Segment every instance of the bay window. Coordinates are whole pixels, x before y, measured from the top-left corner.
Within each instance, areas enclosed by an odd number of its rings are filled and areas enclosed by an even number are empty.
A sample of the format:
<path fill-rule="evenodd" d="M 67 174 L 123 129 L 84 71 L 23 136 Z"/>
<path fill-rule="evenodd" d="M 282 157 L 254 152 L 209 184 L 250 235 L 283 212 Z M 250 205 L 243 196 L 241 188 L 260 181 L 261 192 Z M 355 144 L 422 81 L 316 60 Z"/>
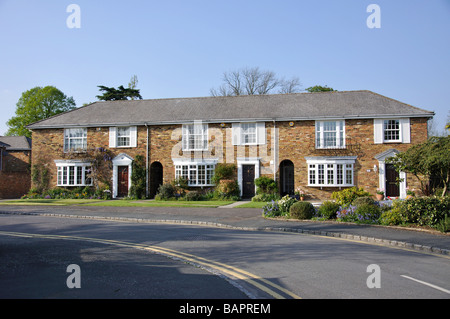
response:
<path fill-rule="evenodd" d="M 354 186 L 354 164 L 357 157 L 330 157 L 326 158 L 318 157 L 307 157 L 308 173 L 308 186 L 338 187 Z"/>
<path fill-rule="evenodd" d="M 91 169 L 91 163 L 87 162 L 71 161 L 55 161 L 57 168 L 57 186 L 92 186 Z"/>
<path fill-rule="evenodd" d="M 175 179 L 182 178 L 187 180 L 189 186 L 214 186 L 212 179 L 213 175 L 214 175 L 215 165 L 214 163 L 198 162 L 176 162 L 175 165 Z"/>

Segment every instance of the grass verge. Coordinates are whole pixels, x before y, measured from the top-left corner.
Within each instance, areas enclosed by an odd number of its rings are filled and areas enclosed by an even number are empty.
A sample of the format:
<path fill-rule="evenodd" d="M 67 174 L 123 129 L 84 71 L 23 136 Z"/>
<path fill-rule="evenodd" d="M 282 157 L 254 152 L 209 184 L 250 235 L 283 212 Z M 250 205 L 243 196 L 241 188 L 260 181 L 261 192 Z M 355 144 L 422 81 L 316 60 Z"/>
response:
<path fill-rule="evenodd" d="M 106 200 L 108 201 L 89 199 L 20 199 L 16 200 L 4 200 L 0 201 L 0 205 L 43 205 L 66 206 L 94 206 L 117 207 L 216 207 L 230 204 L 234 201 L 166 201 L 144 200 Z"/>

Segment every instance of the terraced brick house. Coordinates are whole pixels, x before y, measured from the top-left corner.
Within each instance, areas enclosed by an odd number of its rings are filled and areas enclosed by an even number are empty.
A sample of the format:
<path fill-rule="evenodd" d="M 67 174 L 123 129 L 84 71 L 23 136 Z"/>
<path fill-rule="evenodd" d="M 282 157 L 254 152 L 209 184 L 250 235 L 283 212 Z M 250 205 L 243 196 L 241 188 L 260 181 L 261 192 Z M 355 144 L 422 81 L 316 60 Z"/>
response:
<path fill-rule="evenodd" d="M 49 169 L 51 186 L 69 187 L 91 185 L 92 179 L 89 174 L 92 161 L 86 157 L 86 151 L 95 148 L 107 149 L 111 156 L 108 180 L 115 198 L 127 195 L 131 184 L 132 164 L 137 155 L 145 158 L 147 173 L 147 195 L 153 197 L 159 185 L 179 177 L 187 178 L 193 189 L 213 187 L 212 177 L 217 163 L 233 163 L 237 168 L 237 178 L 242 197 L 252 197 L 255 193 L 255 179 L 264 174 L 278 181 L 281 194 L 293 194 L 296 187 L 301 187 L 314 198 L 327 199 L 335 191 L 354 186 L 361 187 L 373 194 L 380 188 L 385 190 L 388 197 L 405 197 L 407 187 L 419 188 L 418 180 L 404 173 L 397 174 L 385 159 L 427 139 L 427 122 L 435 114 L 369 91 L 343 91 L 339 92 L 307 93 L 221 97 L 180 98 L 166 99 L 113 101 L 100 101 L 30 125 L 33 135 L 33 163 L 44 163 Z M 396 183 L 398 176 L 403 180 L 400 184 Z"/>

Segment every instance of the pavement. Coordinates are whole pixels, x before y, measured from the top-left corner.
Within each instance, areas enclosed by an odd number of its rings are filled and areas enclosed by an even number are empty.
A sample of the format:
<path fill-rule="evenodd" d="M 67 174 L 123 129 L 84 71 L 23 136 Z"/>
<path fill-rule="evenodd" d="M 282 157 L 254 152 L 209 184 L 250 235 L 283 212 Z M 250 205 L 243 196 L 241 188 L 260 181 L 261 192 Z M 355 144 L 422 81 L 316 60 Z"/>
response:
<path fill-rule="evenodd" d="M 361 225 L 332 221 L 315 221 L 276 219 L 262 218 L 262 209 L 240 208 L 238 203 L 233 205 L 218 208 L 154 207 L 112 207 L 90 206 L 32 206 L 0 205 L 0 214 L 20 214 L 75 218 L 79 218 L 113 220 L 142 223 L 164 223 L 187 224 L 237 229 L 237 230 L 258 231 L 294 232 L 305 234 L 334 237 L 414 250 L 435 254 L 450 256 L 450 234 L 436 231 L 402 227 L 371 225 Z"/>

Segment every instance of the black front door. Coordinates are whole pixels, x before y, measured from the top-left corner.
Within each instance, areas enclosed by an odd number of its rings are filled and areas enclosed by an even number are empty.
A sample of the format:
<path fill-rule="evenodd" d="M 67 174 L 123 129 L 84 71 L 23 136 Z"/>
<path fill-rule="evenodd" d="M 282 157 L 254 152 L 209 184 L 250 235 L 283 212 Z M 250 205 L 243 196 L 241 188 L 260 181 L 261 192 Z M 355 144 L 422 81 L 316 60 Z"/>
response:
<path fill-rule="evenodd" d="M 385 168 L 386 184 L 386 196 L 393 197 L 398 197 L 399 195 L 399 185 L 397 184 L 397 180 L 399 176 L 398 172 L 397 172 L 392 164 L 386 164 Z"/>
<path fill-rule="evenodd" d="M 163 184 L 163 167 L 161 163 L 159 162 L 153 162 L 150 167 L 150 191 L 149 196 L 150 198 L 154 198 L 158 191 L 159 186 Z"/>
<path fill-rule="evenodd" d="M 254 182 L 255 176 L 255 165 L 244 165 L 242 166 L 243 172 L 243 184 L 242 182 L 243 188 L 243 198 L 250 198 L 254 196 L 255 194 L 255 186 Z"/>
<path fill-rule="evenodd" d="M 281 190 L 281 196 L 290 195 L 294 195 L 294 167 L 293 163 L 289 160 L 285 160 L 280 163 L 280 174 L 281 182 L 280 180 Z"/>

